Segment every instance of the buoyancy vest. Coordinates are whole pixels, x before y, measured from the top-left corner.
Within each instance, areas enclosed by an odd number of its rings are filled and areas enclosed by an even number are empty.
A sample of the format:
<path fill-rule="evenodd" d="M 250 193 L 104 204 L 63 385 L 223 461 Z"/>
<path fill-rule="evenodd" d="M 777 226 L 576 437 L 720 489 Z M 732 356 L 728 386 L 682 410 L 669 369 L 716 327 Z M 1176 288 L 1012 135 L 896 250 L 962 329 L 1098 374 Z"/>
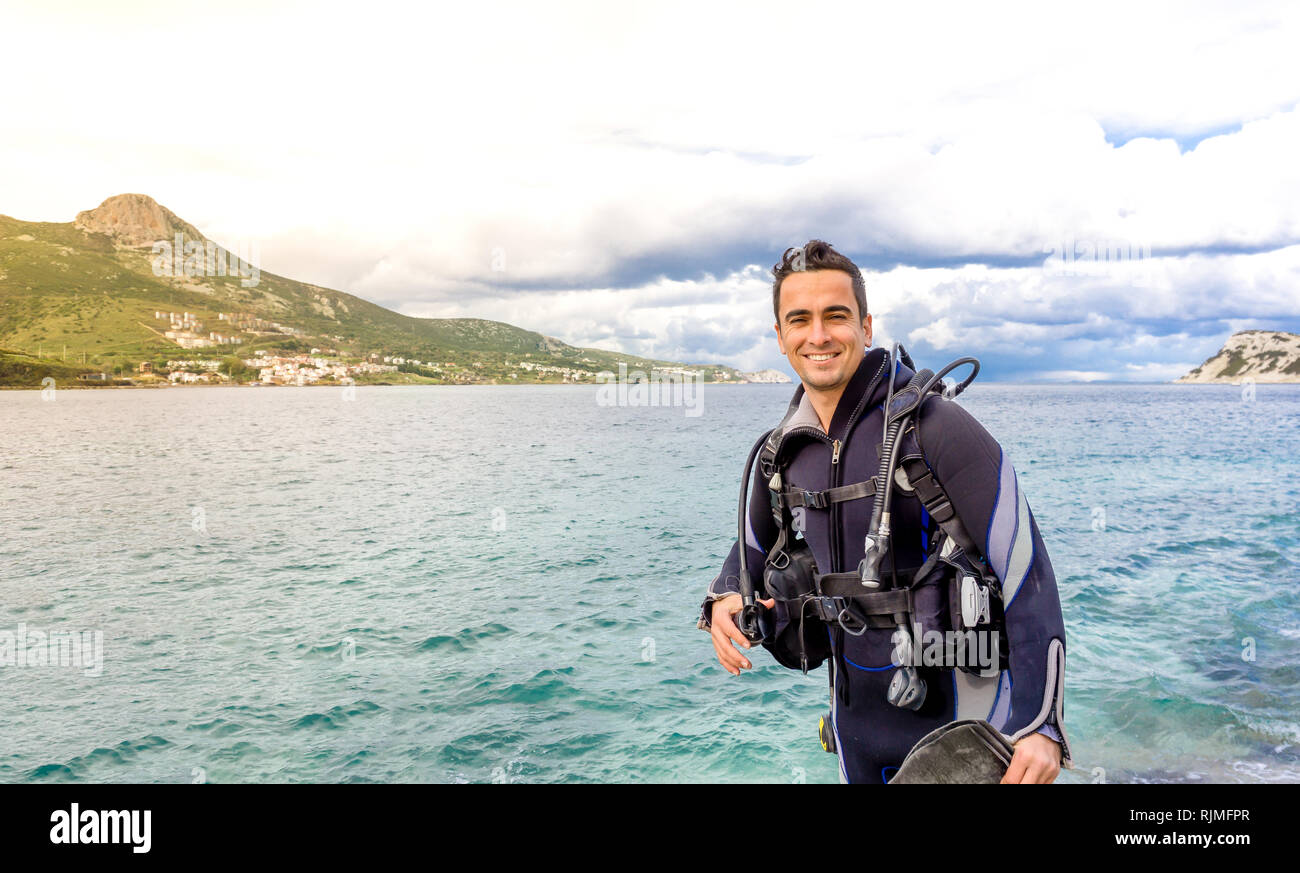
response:
<path fill-rule="evenodd" d="M 869 628 L 896 628 L 893 662 L 901 670 L 890 690 L 891 703 L 916 708 L 915 668 L 925 666 L 991 676 L 1006 668 L 1008 654 L 1002 629 L 1004 617 L 1000 586 L 926 458 L 920 438 L 928 404 L 950 402 L 976 375 L 979 363 L 964 358 L 935 374 L 918 371 L 899 346 L 880 364 L 848 422 L 845 438 L 889 369 L 894 374 L 879 405 L 885 421 L 879 446 L 880 470 L 867 480 L 841 484 L 818 490 L 803 489 L 788 479 L 788 471 L 800 433 L 825 441 L 829 439 L 799 389 L 780 424 L 762 438 L 751 453 L 749 464 L 757 457 L 759 476 L 767 489 L 777 540 L 767 552 L 760 583 L 750 578 L 742 559 L 741 590 L 776 599 L 776 619 L 763 622 L 761 641 L 780 664 L 807 672 L 844 647 L 831 645 L 838 634 L 862 635 Z M 807 513 L 831 510 L 852 501 L 864 501 L 871 507 L 871 522 L 864 531 L 864 556 L 855 570 L 819 572 L 809 544 L 803 537 Z M 915 501 L 909 517 L 921 516 L 923 553 L 920 563 L 909 563 L 894 546 L 888 503 Z M 941 377 L 963 362 L 975 365 L 963 384 L 942 383 Z M 832 469 L 839 461 L 843 441 L 830 440 Z M 742 537 L 747 487 L 742 486 L 741 505 Z M 899 378 L 906 380 L 901 390 L 894 391 Z"/>

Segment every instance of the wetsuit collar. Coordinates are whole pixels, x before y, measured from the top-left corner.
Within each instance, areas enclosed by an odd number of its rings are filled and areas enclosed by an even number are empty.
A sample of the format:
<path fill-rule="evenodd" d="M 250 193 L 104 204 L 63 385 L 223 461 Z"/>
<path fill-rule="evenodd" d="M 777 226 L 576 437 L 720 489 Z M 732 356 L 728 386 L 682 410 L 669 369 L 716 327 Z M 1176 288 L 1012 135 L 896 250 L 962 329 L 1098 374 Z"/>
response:
<path fill-rule="evenodd" d="M 853 419 L 864 409 L 883 401 L 887 390 L 887 384 L 883 376 L 884 365 L 888 355 L 884 348 L 869 349 L 838 402 L 832 420 L 829 435 L 843 439 Z M 822 431 L 820 420 L 801 382 L 793 396 L 784 420 L 773 435 L 773 448 L 780 442 L 786 433 L 799 428 L 809 428 Z M 864 396 L 869 390 L 870 395 L 863 404 Z"/>
<path fill-rule="evenodd" d="M 852 419 L 861 414 L 861 410 L 884 400 L 887 388 L 883 370 L 888 354 L 882 347 L 868 350 L 837 404 L 828 434 L 835 438 L 844 439 Z M 873 396 L 866 398 L 866 404 L 862 404 L 865 395 L 869 390 Z"/>

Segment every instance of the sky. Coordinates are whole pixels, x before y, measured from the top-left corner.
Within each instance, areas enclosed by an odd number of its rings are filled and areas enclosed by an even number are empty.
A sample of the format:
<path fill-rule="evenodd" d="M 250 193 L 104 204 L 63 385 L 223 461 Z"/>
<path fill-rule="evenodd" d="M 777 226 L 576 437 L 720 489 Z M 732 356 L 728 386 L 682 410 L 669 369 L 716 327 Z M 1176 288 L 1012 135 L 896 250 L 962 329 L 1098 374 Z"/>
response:
<path fill-rule="evenodd" d="M 62 222 L 118 193 L 146 193 L 227 247 L 256 246 L 264 270 L 355 294 L 411 316 L 498 319 L 577 344 L 669 359 L 790 370 L 773 337 L 770 270 L 787 247 L 823 238 L 863 267 L 878 346 L 900 340 L 923 367 L 971 353 L 983 361 L 982 379 L 1168 381 L 1207 359 L 1238 329 L 1300 330 L 1300 8 L 1283 3 L 887 4 L 816 3 L 358 3 L 0 2 L 4 49 L 0 54 L 0 215 Z"/>

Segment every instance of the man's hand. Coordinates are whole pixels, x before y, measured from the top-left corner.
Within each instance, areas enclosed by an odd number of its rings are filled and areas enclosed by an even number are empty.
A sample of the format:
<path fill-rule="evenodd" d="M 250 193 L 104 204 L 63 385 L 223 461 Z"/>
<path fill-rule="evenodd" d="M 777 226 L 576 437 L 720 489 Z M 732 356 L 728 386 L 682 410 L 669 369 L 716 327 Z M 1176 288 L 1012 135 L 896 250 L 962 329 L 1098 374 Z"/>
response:
<path fill-rule="evenodd" d="M 1048 784 L 1054 781 L 1059 773 L 1062 752 L 1061 747 L 1057 742 L 1040 733 L 1032 733 L 1015 742 L 1013 757 L 1000 784 Z"/>
<path fill-rule="evenodd" d="M 710 620 L 711 638 L 721 664 L 730 674 L 739 675 L 741 669 L 750 669 L 753 664 L 734 646 L 733 641 L 746 649 L 751 648 L 751 643 L 741 632 L 735 623 L 733 616 L 741 610 L 743 603 L 741 595 L 731 594 L 717 600 L 712 604 Z M 774 599 L 757 601 L 768 608 L 774 608 L 775 603 Z"/>

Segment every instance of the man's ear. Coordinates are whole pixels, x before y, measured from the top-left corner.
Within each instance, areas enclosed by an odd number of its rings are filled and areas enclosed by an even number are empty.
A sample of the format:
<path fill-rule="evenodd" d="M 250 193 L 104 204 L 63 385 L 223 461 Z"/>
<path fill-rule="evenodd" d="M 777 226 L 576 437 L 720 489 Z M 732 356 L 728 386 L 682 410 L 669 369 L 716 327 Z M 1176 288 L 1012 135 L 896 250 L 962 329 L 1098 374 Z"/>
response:
<path fill-rule="evenodd" d="M 779 324 L 774 322 L 774 327 L 777 337 L 779 349 L 782 355 L 786 355 L 787 353 L 785 349 L 780 329 Z"/>
<path fill-rule="evenodd" d="M 866 347 L 870 348 L 872 344 L 872 314 L 867 314 L 863 320 L 863 324 L 866 340 Z"/>

